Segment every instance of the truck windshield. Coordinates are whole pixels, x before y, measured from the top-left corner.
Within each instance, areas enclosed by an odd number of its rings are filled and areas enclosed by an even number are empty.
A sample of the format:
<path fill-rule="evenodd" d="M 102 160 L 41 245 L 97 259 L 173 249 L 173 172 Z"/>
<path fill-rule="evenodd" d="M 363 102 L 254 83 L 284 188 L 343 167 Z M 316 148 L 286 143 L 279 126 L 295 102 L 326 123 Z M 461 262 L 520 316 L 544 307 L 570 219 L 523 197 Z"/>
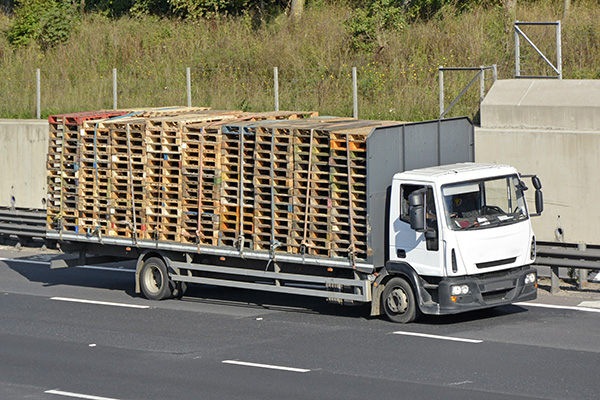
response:
<path fill-rule="evenodd" d="M 515 223 L 528 218 L 523 193 L 524 185 L 516 175 L 503 177 L 452 184 L 442 186 L 442 192 L 444 200 L 445 216 L 449 227 L 454 230 L 479 229 Z"/>

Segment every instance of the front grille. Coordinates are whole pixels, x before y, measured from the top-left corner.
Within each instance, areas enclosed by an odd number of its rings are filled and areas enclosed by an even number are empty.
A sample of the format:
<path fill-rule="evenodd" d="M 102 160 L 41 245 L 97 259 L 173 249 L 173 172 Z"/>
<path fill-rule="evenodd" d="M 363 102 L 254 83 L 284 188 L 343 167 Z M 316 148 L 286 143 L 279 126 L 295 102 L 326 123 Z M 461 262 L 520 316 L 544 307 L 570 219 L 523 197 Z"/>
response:
<path fill-rule="evenodd" d="M 500 301 L 504 300 L 506 296 L 509 291 L 507 290 L 502 290 L 498 291 L 490 292 L 486 293 L 482 293 L 483 300 L 487 303 L 499 302 Z"/>
<path fill-rule="evenodd" d="M 479 263 L 476 264 L 477 268 L 481 269 L 486 268 L 488 268 L 502 265 L 511 264 L 515 262 L 516 261 L 516 257 L 511 257 L 513 258 L 510 258 L 499 260 L 489 262 Z"/>
<path fill-rule="evenodd" d="M 522 266 L 520 267 L 512 268 L 508 270 L 503 270 L 485 273 L 474 275 L 474 277 L 483 281 L 490 279 L 500 278 L 509 276 L 513 274 L 519 274 L 517 273 L 529 267 L 527 266 Z"/>

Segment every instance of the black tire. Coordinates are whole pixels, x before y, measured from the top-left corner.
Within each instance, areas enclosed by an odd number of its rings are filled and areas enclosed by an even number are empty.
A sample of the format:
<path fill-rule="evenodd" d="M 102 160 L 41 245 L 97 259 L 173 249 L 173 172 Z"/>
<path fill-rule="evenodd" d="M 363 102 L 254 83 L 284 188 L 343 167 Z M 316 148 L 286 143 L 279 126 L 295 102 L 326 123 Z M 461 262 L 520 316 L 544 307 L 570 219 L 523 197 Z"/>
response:
<path fill-rule="evenodd" d="M 168 272 L 165 262 L 162 259 L 153 257 L 145 261 L 140 272 L 140 278 L 139 276 L 141 290 L 145 297 L 151 300 L 161 300 L 171 298 L 173 294 L 173 283 L 170 278 Z"/>
<path fill-rule="evenodd" d="M 402 278 L 396 277 L 391 279 L 387 282 L 381 299 L 386 315 L 392 322 L 403 323 L 408 323 L 413 321 L 421 314 L 416 301 L 413 290 L 408 282 Z"/>

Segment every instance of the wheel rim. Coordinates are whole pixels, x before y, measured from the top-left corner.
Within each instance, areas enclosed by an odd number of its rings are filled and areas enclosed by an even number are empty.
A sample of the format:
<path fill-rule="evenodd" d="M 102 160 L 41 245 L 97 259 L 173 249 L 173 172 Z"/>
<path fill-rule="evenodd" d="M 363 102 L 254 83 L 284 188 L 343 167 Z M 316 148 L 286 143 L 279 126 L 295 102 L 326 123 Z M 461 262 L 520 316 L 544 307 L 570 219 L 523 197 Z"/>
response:
<path fill-rule="evenodd" d="M 154 266 L 149 266 L 144 277 L 145 288 L 146 287 L 150 293 L 155 294 L 161 291 L 163 279 L 162 271 L 158 268 Z"/>
<path fill-rule="evenodd" d="M 388 309 L 392 312 L 396 314 L 403 314 L 407 311 L 409 302 L 408 301 L 408 296 L 406 292 L 401 288 L 394 288 L 390 293 L 386 301 Z"/>

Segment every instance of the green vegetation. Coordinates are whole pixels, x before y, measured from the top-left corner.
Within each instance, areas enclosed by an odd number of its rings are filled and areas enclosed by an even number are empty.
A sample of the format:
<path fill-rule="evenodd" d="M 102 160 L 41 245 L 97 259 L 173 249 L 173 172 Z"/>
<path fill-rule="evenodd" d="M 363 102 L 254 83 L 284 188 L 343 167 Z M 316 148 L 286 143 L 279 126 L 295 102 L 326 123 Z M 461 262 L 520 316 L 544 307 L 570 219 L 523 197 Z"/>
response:
<path fill-rule="evenodd" d="M 284 13 L 258 8 L 266 2 L 240 1 L 235 2 L 174 0 L 64 2 L 49 0 L 28 0 L 30 10 L 16 9 L 14 14 L 0 14 L 0 72 L 0 118 L 35 118 L 35 69 L 41 69 L 42 115 L 112 108 L 112 68 L 118 68 L 118 108 L 137 108 L 187 104 L 185 67 L 191 67 L 193 105 L 217 109 L 272 110 L 274 106 L 273 67 L 279 68 L 280 109 L 318 111 L 323 115 L 352 116 L 352 66 L 357 67 L 359 112 L 361 118 L 411 121 L 436 118 L 438 114 L 438 66 L 475 67 L 497 64 L 499 79 L 511 78 L 514 73 L 514 53 L 513 18 L 524 21 L 562 21 L 563 75 L 565 79 L 600 79 L 600 5 L 597 0 L 583 0 L 572 2 L 567 19 L 563 15 L 563 0 L 545 1 L 520 1 L 513 17 L 503 5 L 504 1 L 414 1 L 408 9 L 403 1 L 385 0 L 308 1 L 302 18 L 292 20 Z M 555 57 L 555 32 L 551 27 L 526 27 L 526 31 L 552 61 Z M 445 73 L 446 106 L 474 76 L 475 72 Z M 476 83 L 450 114 L 476 117 L 479 97 Z M 527 73 L 550 73 L 530 50 L 527 56 Z M 491 73 L 486 74 L 486 89 L 491 86 Z M 54 5 L 40 10 L 39 3 Z M 111 9 L 106 5 L 118 5 L 120 9 Z M 238 8 L 220 10 L 232 5 Z M 212 4 L 212 9 L 199 6 Z"/>

